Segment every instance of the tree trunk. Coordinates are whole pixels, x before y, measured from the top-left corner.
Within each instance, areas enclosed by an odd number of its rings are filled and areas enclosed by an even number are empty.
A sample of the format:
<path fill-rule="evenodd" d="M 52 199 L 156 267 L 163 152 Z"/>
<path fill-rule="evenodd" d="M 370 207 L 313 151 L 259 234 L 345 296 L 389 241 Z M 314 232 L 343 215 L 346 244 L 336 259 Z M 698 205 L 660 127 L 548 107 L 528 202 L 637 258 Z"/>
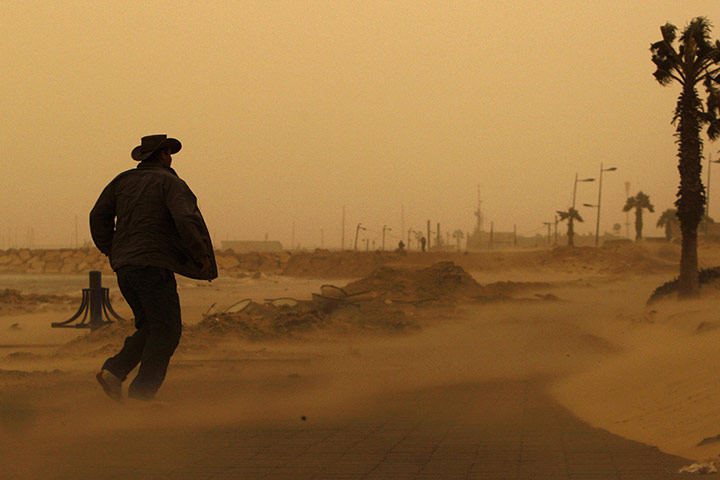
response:
<path fill-rule="evenodd" d="M 642 207 L 636 206 L 635 214 L 636 242 L 642 239 L 643 220 L 642 219 L 643 216 Z"/>
<path fill-rule="evenodd" d="M 679 298 L 690 298 L 698 295 L 699 291 L 698 259 L 697 250 L 697 227 L 694 232 L 683 233 L 682 238 L 680 273 L 678 284 L 678 294 Z"/>
<path fill-rule="evenodd" d="M 682 236 L 682 243 L 680 265 L 680 275 L 678 281 L 678 298 L 686 298 L 695 296 L 699 294 L 698 260 L 697 249 L 697 229 L 704 213 L 705 197 L 705 190 L 700 177 L 701 172 L 702 144 L 700 137 L 700 123 L 698 113 L 702 108 L 692 81 L 687 80 L 683 88 L 676 112 L 679 119 L 676 136 L 679 137 L 678 168 L 680 175 L 680 183 L 676 203 Z"/>
<path fill-rule="evenodd" d="M 568 220 L 568 246 L 574 246 L 574 227 L 572 215 Z"/>
<path fill-rule="evenodd" d="M 672 229 L 671 224 L 668 220 L 665 225 L 665 236 L 667 241 L 671 241 L 672 239 Z"/>

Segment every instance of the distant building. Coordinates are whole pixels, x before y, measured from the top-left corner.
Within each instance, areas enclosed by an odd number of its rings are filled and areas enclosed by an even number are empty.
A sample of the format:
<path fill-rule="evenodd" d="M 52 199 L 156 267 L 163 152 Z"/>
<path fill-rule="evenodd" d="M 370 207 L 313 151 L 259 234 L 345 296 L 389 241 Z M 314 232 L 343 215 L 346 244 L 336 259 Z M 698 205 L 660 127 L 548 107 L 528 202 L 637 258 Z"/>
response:
<path fill-rule="evenodd" d="M 226 250 L 230 249 L 237 253 L 262 252 L 278 252 L 283 250 L 282 244 L 278 241 L 221 241 L 222 250 Z"/>

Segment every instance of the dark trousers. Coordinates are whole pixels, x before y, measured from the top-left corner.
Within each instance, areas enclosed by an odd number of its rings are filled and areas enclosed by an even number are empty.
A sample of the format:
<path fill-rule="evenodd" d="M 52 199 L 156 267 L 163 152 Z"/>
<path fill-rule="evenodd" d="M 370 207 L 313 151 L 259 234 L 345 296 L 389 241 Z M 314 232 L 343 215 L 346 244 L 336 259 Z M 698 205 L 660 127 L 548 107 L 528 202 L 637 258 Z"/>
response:
<path fill-rule="evenodd" d="M 136 332 L 125 339 L 123 349 L 116 355 L 106 360 L 102 367 L 124 381 L 133 369 L 140 363 L 138 374 L 129 386 L 128 396 L 140 399 L 152 399 L 164 380 L 169 362 L 179 342 L 182 331 L 181 313 L 174 272 L 162 268 L 147 266 L 129 266 L 118 269 L 117 274 L 118 287 L 134 313 Z"/>

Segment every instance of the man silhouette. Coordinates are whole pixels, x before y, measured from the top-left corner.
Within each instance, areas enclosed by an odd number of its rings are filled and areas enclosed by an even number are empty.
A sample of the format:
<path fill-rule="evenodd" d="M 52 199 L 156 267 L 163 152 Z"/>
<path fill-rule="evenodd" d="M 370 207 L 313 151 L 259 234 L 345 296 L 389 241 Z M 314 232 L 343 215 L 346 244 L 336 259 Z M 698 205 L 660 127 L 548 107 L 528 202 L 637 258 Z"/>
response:
<path fill-rule="evenodd" d="M 181 149 L 181 142 L 164 134 L 143 137 L 140 145 L 132 150 L 131 157 L 140 162 L 136 168 L 121 173 L 105 187 L 90 214 L 90 227 L 93 240 L 98 249 L 108 256 L 122 294 L 133 311 L 136 330 L 126 341 L 118 354 L 106 360 L 96 378 L 108 396 L 117 401 L 123 401 L 122 383 L 136 366 L 140 364 L 138 372 L 128 389 L 128 397 L 140 400 L 152 400 L 165 378 L 170 359 L 180 340 L 182 329 L 181 312 L 174 273 L 197 279 L 211 280 L 217 277 L 217 268 L 209 234 L 193 193 L 171 167 L 172 156 Z"/>

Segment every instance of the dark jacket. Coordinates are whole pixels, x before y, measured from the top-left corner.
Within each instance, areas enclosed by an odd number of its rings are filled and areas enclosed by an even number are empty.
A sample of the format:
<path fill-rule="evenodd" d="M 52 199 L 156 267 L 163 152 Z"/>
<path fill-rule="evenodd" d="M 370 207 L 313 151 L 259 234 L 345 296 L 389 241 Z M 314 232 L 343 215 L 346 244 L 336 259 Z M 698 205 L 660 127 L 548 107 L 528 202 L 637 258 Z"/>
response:
<path fill-rule="evenodd" d="M 114 270 L 127 265 L 154 266 L 168 269 L 186 277 L 209 280 L 217 278 L 217 268 L 210 236 L 197 204 L 196 197 L 184 181 L 178 177 L 174 170 L 156 163 L 148 164 L 140 163 L 137 168 L 119 174 L 102 192 L 90 214 L 90 228 L 93 240 L 98 249 L 110 258 L 111 265 Z M 201 272 L 201 259 L 206 256 L 210 259 L 210 268 L 208 272 Z"/>

